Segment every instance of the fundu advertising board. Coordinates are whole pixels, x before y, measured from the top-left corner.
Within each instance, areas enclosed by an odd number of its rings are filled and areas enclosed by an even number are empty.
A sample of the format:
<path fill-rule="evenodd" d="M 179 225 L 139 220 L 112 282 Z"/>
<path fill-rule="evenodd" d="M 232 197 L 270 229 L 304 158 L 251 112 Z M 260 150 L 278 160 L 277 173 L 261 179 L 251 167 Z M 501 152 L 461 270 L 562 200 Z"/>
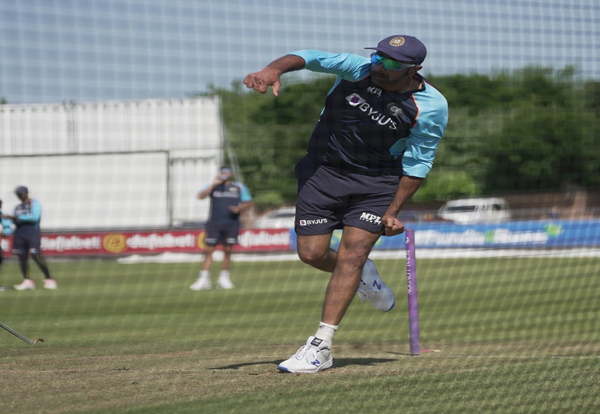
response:
<path fill-rule="evenodd" d="M 555 221 L 528 221 L 493 224 L 463 225 L 443 222 L 423 223 L 405 223 L 406 227 L 415 230 L 415 244 L 417 249 L 430 248 L 485 248 L 501 248 L 530 247 L 534 248 L 569 247 L 589 247 L 600 246 L 600 220 L 559 220 Z M 384 250 L 405 249 L 405 238 L 401 235 L 392 237 L 381 237 L 374 246 L 374 250 Z M 331 245 L 336 249 L 341 239 L 342 231 L 336 230 L 333 235 Z M 291 240 L 291 249 L 296 249 L 296 238 L 294 234 Z"/>

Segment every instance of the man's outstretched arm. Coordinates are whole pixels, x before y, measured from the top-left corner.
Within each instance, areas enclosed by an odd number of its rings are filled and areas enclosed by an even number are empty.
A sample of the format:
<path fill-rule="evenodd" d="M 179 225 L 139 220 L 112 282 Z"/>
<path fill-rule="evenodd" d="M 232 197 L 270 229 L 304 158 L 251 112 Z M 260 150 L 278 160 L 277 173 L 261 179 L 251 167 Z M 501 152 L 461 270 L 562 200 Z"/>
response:
<path fill-rule="evenodd" d="M 272 91 L 274 96 L 278 96 L 281 84 L 280 81 L 280 76 L 285 73 L 302 69 L 305 67 L 306 63 L 302 57 L 294 55 L 287 55 L 277 59 L 258 72 L 247 75 L 243 82 L 246 86 L 264 94 L 267 90 L 267 86 L 272 86 Z"/>

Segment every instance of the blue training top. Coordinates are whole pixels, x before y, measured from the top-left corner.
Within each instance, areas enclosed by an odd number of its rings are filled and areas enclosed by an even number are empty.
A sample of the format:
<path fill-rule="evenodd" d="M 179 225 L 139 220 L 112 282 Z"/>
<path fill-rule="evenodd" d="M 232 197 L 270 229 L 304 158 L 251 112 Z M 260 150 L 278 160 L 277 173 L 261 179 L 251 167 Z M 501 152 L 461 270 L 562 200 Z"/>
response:
<path fill-rule="evenodd" d="M 8 219 L 1 219 L 0 222 L 1 227 L 0 230 L 0 235 L 8 236 L 12 234 L 12 226 L 11 228 L 12 221 Z M 0 211 L 0 215 L 3 215 L 2 211 Z"/>
<path fill-rule="evenodd" d="M 40 230 L 40 226 L 42 213 L 42 206 L 39 201 L 32 199 L 28 202 L 16 205 L 13 215 L 17 218 L 13 221 L 16 226 L 15 235 L 29 234 L 31 233 L 38 235 Z"/>
<path fill-rule="evenodd" d="M 425 178 L 431 169 L 437 147 L 447 126 L 448 116 L 448 106 L 445 97 L 422 76 L 418 75 L 423 84 L 423 90 L 412 90 L 401 93 L 384 90 L 372 84 L 370 75 L 371 63 L 369 58 L 347 53 L 333 54 L 315 50 L 305 50 L 291 53 L 306 60 L 305 69 L 338 75 L 335 83 L 327 96 L 325 106 L 309 141 L 308 150 L 309 158 L 319 163 L 341 170 L 370 175 L 404 175 Z"/>
<path fill-rule="evenodd" d="M 252 199 L 250 192 L 244 184 L 237 182 L 231 182 L 228 186 L 225 183 L 215 186 L 210 195 L 211 201 L 211 208 L 209 220 L 213 222 L 218 221 L 237 221 L 239 218 L 239 214 L 232 213 L 229 209 L 230 206 L 237 206 L 241 203 L 251 201 Z M 203 191 L 210 187 L 210 185 L 203 187 Z"/>

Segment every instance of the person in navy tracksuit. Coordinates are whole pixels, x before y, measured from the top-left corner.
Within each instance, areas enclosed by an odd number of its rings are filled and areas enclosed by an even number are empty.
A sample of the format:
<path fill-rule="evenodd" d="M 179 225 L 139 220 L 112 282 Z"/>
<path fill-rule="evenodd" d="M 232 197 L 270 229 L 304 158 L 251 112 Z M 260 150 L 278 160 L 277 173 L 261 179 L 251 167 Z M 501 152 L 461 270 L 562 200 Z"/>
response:
<path fill-rule="evenodd" d="M 381 235 L 392 236 L 404 232 L 404 226 L 397 216 L 403 206 L 417 190 L 432 167 L 437 147 L 447 126 L 448 108 L 445 97 L 419 73 L 427 53 L 425 45 L 414 36 L 394 35 L 381 40 L 368 58 L 348 53 L 331 53 L 315 50 L 296 51 L 277 59 L 258 72 L 250 74 L 243 80 L 246 86 L 264 94 L 270 85 L 274 95 L 278 95 L 281 83 L 280 76 L 288 72 L 303 69 L 337 75 L 336 81 L 327 96 L 323 111 L 309 141 L 307 154 L 296 166 L 298 185 L 295 226 L 299 258 L 314 267 L 332 274 L 325 296 L 321 322 L 317 331 L 296 354 L 279 365 L 279 371 L 312 373 L 332 366 L 330 347 L 337 327 L 356 293 L 380 311 L 388 312 L 395 304 L 394 294 L 381 279 L 368 255 Z M 344 229 L 338 252 L 329 248 L 334 229 Z"/>
<path fill-rule="evenodd" d="M 15 189 L 16 196 L 20 199 L 21 203 L 15 207 L 13 215 L 2 215 L 0 218 L 4 220 L 11 220 L 15 228 L 13 239 L 13 254 L 17 256 L 22 274 L 24 279 L 22 283 L 13 287 L 17 290 L 34 290 L 36 285 L 34 281 L 29 277 L 29 255 L 33 259 L 43 273 L 45 278 L 43 288 L 53 290 L 57 288 L 56 281 L 51 277 L 49 269 L 41 253 L 41 237 L 40 226 L 42 214 L 42 205 L 38 200 L 30 199 L 27 187 L 20 186 Z"/>
<path fill-rule="evenodd" d="M 1 219 L 0 220 L 0 241 L 3 237 L 10 236 L 12 233 L 11 220 L 3 218 Z M 0 246 L 0 267 L 2 266 L 3 258 L 3 253 L 1 245 Z M 2 200 L 0 200 L 0 217 L 3 215 L 2 210 Z"/>
<path fill-rule="evenodd" d="M 238 243 L 238 237 L 240 226 L 240 214 L 250 208 L 252 198 L 250 192 L 244 184 L 234 181 L 234 172 L 229 166 L 221 166 L 218 174 L 213 183 L 204 187 L 198 194 L 198 199 L 210 198 L 211 202 L 210 215 L 206 227 L 204 261 L 198 278 L 189 288 L 196 291 L 212 289 L 210 274 L 210 269 L 213 261 L 212 256 L 217 245 L 222 245 L 224 254 L 217 284 L 220 289 L 231 289 L 235 288 L 230 278 L 230 265 L 233 246 Z"/>

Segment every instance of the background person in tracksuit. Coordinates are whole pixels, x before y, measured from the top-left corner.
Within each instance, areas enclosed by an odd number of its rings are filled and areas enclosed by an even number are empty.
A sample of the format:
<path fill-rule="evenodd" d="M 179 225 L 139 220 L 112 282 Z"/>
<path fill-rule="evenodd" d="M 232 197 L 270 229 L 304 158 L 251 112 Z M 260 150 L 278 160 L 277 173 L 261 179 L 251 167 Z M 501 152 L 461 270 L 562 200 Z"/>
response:
<path fill-rule="evenodd" d="M 56 281 L 52 279 L 47 265 L 41 254 L 41 237 L 40 226 L 42 207 L 40 202 L 29 197 L 28 187 L 20 186 L 15 189 L 15 194 L 22 202 L 15 207 L 13 215 L 4 215 L 0 216 L 1 219 L 5 219 L 12 220 L 15 229 L 13 239 L 13 253 L 17 256 L 22 274 L 24 279 L 22 283 L 13 287 L 17 290 L 35 290 L 35 282 L 29 278 L 29 264 L 28 260 L 30 255 L 43 273 L 45 278 L 44 285 L 45 289 L 55 290 L 57 287 Z"/>
<path fill-rule="evenodd" d="M 244 184 L 233 181 L 234 177 L 233 169 L 223 165 L 213 183 L 203 188 L 198 195 L 198 199 L 205 199 L 210 196 L 211 202 L 210 216 L 206 228 L 204 261 L 198 278 L 189 288 L 196 291 L 212 289 L 210 270 L 212 263 L 212 255 L 217 245 L 223 245 L 224 256 L 217 284 L 220 289 L 233 289 L 229 271 L 233 246 L 238 243 L 238 237 L 240 225 L 240 214 L 250 208 L 252 199 L 249 191 Z"/>
<path fill-rule="evenodd" d="M 3 217 L 0 221 L 0 239 L 1 241 L 2 237 L 9 236 L 12 234 L 12 229 L 11 224 L 12 222 L 8 219 L 4 219 Z M 1 245 L 0 246 L 0 268 L 1 268 L 3 260 L 3 253 Z M 2 216 L 2 200 L 0 200 L 0 216 Z"/>

